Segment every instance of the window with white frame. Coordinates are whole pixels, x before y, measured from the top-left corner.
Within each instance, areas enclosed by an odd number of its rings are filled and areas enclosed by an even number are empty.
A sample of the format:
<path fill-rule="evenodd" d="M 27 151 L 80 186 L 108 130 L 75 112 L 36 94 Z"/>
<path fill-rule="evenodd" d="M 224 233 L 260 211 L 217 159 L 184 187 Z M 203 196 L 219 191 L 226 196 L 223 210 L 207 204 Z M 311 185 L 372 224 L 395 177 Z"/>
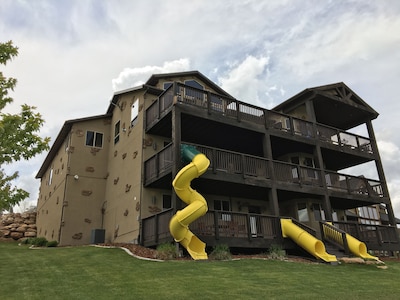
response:
<path fill-rule="evenodd" d="M 119 142 L 120 138 L 120 121 L 119 121 L 115 124 L 114 129 L 114 144 L 117 144 Z"/>
<path fill-rule="evenodd" d="M 380 218 L 377 210 L 376 207 L 372 206 L 363 206 L 365 207 L 361 207 L 357 208 L 358 213 L 361 225 L 362 224 L 366 224 L 379 225 L 380 223 Z"/>
<path fill-rule="evenodd" d="M 52 183 L 53 177 L 53 167 L 51 167 L 49 174 L 48 186 L 49 185 L 53 184 Z"/>
<path fill-rule="evenodd" d="M 139 99 L 136 99 L 133 103 L 132 107 L 131 108 L 131 127 L 133 127 L 137 122 L 139 111 Z"/>
<path fill-rule="evenodd" d="M 86 133 L 86 138 L 85 145 L 91 147 L 102 148 L 103 142 L 103 133 L 98 132 L 94 131 L 89 131 L 89 129 Z"/>

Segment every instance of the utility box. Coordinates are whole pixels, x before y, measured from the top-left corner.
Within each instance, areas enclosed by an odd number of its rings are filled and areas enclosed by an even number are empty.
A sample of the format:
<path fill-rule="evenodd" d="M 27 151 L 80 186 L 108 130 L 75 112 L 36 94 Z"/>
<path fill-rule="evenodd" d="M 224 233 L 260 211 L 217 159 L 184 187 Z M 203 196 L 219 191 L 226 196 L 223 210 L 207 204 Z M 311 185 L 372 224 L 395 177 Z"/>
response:
<path fill-rule="evenodd" d="M 105 239 L 105 229 L 93 229 L 91 232 L 91 238 L 90 242 L 91 244 L 95 244 L 104 243 Z"/>

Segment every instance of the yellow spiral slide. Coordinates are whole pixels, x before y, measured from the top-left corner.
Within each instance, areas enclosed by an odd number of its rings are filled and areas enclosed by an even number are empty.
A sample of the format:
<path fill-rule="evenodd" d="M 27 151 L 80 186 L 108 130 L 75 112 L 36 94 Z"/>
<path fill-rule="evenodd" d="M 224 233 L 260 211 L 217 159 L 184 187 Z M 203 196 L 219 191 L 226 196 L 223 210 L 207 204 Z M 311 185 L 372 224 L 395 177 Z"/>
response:
<path fill-rule="evenodd" d="M 205 214 L 208 209 L 207 203 L 203 196 L 191 188 L 190 184 L 192 180 L 200 176 L 205 173 L 210 163 L 210 162 L 206 156 L 198 151 L 193 147 L 186 145 L 182 145 L 181 150 L 182 158 L 190 163 L 180 170 L 174 179 L 172 184 L 177 195 L 177 196 L 188 205 L 183 209 L 178 211 L 171 219 L 169 224 L 170 234 L 174 237 L 175 241 L 180 243 L 188 252 L 194 260 L 208 259 L 205 249 L 206 244 L 203 242 L 190 231 L 188 225 Z"/>

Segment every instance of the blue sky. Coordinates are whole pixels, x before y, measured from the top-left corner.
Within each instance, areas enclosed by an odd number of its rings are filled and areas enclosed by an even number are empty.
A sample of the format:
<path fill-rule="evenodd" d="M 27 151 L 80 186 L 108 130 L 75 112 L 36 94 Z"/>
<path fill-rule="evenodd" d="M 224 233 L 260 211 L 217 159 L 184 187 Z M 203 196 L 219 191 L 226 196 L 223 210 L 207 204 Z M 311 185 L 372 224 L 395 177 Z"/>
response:
<path fill-rule="evenodd" d="M 364 0 L 342 1 L 251 0 L 241 1 L 216 0 L 212 1 L 157 0 L 147 1 L 130 0 L 110 1 L 92 0 L 66 1 L 31 1 L 1 0 L 0 5 L 0 41 L 12 40 L 19 48 L 19 56 L 3 70 L 4 74 L 18 79 L 18 85 L 13 95 L 15 102 L 7 110 L 14 113 L 23 102 L 36 106 L 47 122 L 41 133 L 54 140 L 65 120 L 105 113 L 113 93 L 117 90 L 128 88 L 143 82 L 153 73 L 199 70 L 238 99 L 264 107 L 271 108 L 306 88 L 343 81 L 377 111 L 381 114 L 373 123 L 396 215 L 400 217 L 400 135 L 398 88 L 400 76 L 400 2 L 389 0 L 372 1 Z M 32 195 L 24 206 L 36 203 L 39 183 L 34 177 L 44 158 L 44 154 L 29 161 L 7 166 L 7 170 L 20 170 L 20 177 L 18 183 Z M 368 167 L 355 171 L 373 178 L 376 174 Z"/>

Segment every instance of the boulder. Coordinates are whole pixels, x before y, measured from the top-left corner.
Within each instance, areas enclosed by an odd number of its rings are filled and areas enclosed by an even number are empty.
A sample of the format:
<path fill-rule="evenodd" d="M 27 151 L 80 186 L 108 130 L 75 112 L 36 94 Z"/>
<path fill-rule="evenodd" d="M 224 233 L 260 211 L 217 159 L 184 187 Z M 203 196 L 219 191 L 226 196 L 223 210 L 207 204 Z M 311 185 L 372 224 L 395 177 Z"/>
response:
<path fill-rule="evenodd" d="M 10 233 L 10 237 L 14 239 L 15 240 L 17 240 L 23 237 L 25 235 L 21 232 L 17 232 L 15 231 Z"/>
<path fill-rule="evenodd" d="M 20 232 L 24 233 L 27 229 L 27 225 L 25 224 L 20 224 L 22 225 L 15 229 L 16 232 Z"/>
<path fill-rule="evenodd" d="M 24 237 L 36 237 L 36 232 L 28 231 L 24 233 Z"/>
<path fill-rule="evenodd" d="M 10 235 L 11 231 L 5 229 L 1 229 L 3 230 L 0 230 L 0 237 L 8 238 Z"/>

